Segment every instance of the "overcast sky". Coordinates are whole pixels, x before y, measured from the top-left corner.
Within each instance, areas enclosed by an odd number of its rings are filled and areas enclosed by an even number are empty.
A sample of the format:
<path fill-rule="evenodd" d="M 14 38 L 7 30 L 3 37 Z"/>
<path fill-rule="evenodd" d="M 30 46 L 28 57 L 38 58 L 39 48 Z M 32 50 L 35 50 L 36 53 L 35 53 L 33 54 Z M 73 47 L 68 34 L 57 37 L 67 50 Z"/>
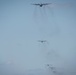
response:
<path fill-rule="evenodd" d="M 76 4 L 76 0 L 0 0 L 0 75 L 20 74 L 28 72 L 27 70 L 34 70 L 29 72 L 29 73 L 33 72 L 31 73 L 37 72 L 38 74 L 42 74 L 42 70 L 46 75 L 45 71 L 45 69 L 48 74 L 49 72 L 48 67 L 45 65 L 49 63 L 50 64 L 54 67 L 60 72 L 61 68 L 63 73 L 64 72 L 64 70 L 67 75 L 72 74 L 69 72 L 73 72 L 74 75 L 76 75 L 75 73 L 76 71 Z M 44 6 L 41 8 L 38 6 L 31 5 L 34 3 L 52 3 L 51 5 L 45 6 Z M 45 43 L 41 43 L 37 41 L 39 40 L 46 40 L 46 42 Z M 52 74 L 52 71 L 51 72 Z"/>

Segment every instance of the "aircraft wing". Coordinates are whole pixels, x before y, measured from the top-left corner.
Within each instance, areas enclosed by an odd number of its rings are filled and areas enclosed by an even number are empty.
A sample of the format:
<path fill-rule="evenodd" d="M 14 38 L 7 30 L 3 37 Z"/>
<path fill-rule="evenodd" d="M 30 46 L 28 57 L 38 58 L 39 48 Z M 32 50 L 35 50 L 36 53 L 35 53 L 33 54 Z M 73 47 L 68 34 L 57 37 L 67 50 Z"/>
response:
<path fill-rule="evenodd" d="M 46 42 L 46 40 L 38 40 L 38 42 Z"/>
<path fill-rule="evenodd" d="M 48 5 L 53 3 L 43 3 L 45 4 L 41 4 L 44 5 Z"/>
<path fill-rule="evenodd" d="M 31 4 L 34 5 L 41 5 L 39 4 Z"/>

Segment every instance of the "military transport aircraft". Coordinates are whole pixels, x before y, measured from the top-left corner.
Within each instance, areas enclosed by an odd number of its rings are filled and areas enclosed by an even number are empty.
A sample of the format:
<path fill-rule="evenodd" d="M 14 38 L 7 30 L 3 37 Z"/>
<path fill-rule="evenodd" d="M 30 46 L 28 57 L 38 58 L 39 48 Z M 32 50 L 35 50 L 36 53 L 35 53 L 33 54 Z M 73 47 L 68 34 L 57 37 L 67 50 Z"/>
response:
<path fill-rule="evenodd" d="M 52 4 L 53 3 L 34 3 L 36 4 L 31 4 L 33 5 L 40 6 L 40 7 Z"/>

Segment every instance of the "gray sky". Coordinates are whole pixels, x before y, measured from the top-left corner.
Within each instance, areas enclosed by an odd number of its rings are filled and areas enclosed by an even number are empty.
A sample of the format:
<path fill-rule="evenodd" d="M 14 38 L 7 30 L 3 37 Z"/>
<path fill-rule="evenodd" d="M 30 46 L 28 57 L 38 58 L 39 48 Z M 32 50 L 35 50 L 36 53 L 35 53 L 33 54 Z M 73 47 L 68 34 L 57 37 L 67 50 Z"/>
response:
<path fill-rule="evenodd" d="M 69 75 L 70 72 L 72 72 L 75 74 L 74 72 L 76 71 L 76 35 L 76 1 L 74 0 L 35 0 L 12 0 L 14 1 L 8 0 L 0 0 L 0 75 L 17 74 L 24 74 L 29 71 L 26 70 L 32 70 L 32 73 L 36 72 L 37 73 L 42 74 L 42 72 L 46 74 L 48 70 L 46 66 L 47 63 L 51 64 L 55 67 L 56 67 L 59 72 L 62 69 L 62 71 Z M 47 3 L 53 3 L 53 4 L 48 6 L 42 7 L 42 8 L 31 5 L 33 3 Z M 37 41 L 39 40 L 44 40 L 48 41 L 42 44 Z M 28 72 L 31 73 L 31 71 Z M 61 69 L 59 69 L 60 67 Z M 45 72 L 46 69 L 46 73 Z"/>

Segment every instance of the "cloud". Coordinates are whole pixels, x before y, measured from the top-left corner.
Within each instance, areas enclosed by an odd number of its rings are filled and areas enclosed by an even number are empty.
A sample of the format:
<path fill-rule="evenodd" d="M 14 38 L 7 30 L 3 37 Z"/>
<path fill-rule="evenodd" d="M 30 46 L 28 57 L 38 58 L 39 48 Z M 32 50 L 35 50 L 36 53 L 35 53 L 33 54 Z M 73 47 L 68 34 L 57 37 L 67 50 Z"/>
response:
<path fill-rule="evenodd" d="M 14 63 L 11 61 L 8 61 L 0 63 L 0 65 L 10 65 Z"/>
<path fill-rule="evenodd" d="M 6 64 L 8 65 L 13 63 L 11 61 L 7 61 Z"/>

